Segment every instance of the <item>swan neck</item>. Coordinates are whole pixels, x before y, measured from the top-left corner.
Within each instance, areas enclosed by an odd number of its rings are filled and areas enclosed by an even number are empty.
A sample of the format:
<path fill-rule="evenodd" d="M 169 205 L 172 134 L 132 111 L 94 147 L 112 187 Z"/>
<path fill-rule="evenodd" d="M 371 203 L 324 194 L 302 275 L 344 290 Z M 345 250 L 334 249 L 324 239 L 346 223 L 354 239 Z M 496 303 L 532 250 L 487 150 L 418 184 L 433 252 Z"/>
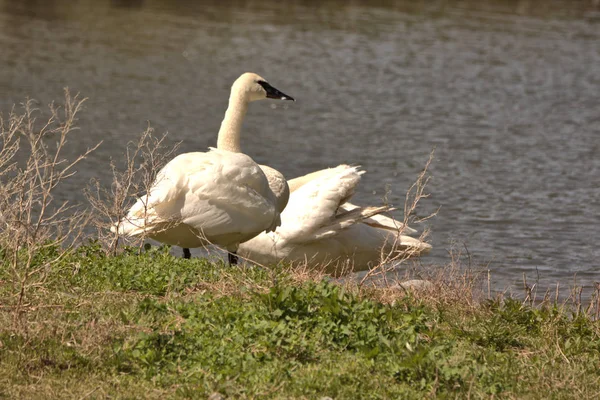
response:
<path fill-rule="evenodd" d="M 217 148 L 223 150 L 234 152 L 241 152 L 240 137 L 243 120 L 248 107 L 248 102 L 241 97 L 238 93 L 232 92 L 229 100 L 229 104 L 227 109 L 218 134 Z"/>

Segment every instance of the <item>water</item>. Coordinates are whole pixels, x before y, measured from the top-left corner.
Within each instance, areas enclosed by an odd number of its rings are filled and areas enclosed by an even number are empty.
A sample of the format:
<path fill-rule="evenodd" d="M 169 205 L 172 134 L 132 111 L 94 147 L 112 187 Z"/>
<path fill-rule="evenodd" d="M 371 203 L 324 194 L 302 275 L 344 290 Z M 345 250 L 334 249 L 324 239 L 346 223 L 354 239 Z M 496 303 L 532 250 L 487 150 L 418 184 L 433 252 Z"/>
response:
<path fill-rule="evenodd" d="M 291 177 L 341 163 L 359 164 L 368 171 L 354 200 L 359 203 L 378 203 L 390 184 L 390 202 L 402 206 L 405 193 L 435 147 L 435 159 L 431 168 L 430 197 L 422 202 L 417 214 L 426 215 L 440 207 L 438 215 L 417 228 L 430 227 L 434 249 L 423 264 L 446 264 L 451 246 L 466 247 L 476 265 L 488 265 L 498 288 L 519 281 L 525 272 L 531 281 L 539 274 L 541 285 L 572 283 L 574 275 L 587 284 L 600 279 L 600 250 L 596 244 L 600 213 L 600 7 L 597 1 L 523 1 L 353 2 L 195 1 L 14 1 L 0 0 L 0 108 L 4 113 L 27 96 L 39 100 L 42 105 L 61 98 L 65 85 L 89 98 L 78 122 L 82 129 L 70 148 L 74 155 L 103 139 L 103 145 L 83 165 L 59 196 L 83 203 L 82 189 L 93 176 L 107 183 L 109 159 L 122 159 L 126 142 L 136 139 L 149 122 L 158 132 L 169 131 L 170 144 L 183 140 L 182 150 L 203 150 L 214 144 L 232 81 L 244 71 L 255 71 L 298 100 L 293 105 L 264 101 L 252 105 L 244 126 L 243 147 L 256 161 L 269 164 Z"/>

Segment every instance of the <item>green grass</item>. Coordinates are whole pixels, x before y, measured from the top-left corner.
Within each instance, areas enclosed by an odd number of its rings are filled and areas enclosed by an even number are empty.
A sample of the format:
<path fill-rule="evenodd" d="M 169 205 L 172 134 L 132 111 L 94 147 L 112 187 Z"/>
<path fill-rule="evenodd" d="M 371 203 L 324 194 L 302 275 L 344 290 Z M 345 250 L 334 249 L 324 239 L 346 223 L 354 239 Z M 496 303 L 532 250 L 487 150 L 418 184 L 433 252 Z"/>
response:
<path fill-rule="evenodd" d="M 552 304 L 531 308 L 514 299 L 483 301 L 469 307 L 466 302 L 448 302 L 404 293 L 384 294 L 379 290 L 336 285 L 322 280 L 306 279 L 283 267 L 270 271 L 254 268 L 234 269 L 202 259 L 185 260 L 170 256 L 167 248 L 149 249 L 139 256 L 134 250 L 111 258 L 94 244 L 80 248 L 45 271 L 44 280 L 27 289 L 25 305 L 16 313 L 14 277 L 5 259 L 0 274 L 0 398 L 205 398 L 215 391 L 230 398 L 299 398 L 316 399 L 327 396 L 337 399 L 456 398 L 596 398 L 600 393 L 600 339 L 598 323 L 586 316 Z M 58 250 L 50 247 L 34 261 L 40 264 Z"/>

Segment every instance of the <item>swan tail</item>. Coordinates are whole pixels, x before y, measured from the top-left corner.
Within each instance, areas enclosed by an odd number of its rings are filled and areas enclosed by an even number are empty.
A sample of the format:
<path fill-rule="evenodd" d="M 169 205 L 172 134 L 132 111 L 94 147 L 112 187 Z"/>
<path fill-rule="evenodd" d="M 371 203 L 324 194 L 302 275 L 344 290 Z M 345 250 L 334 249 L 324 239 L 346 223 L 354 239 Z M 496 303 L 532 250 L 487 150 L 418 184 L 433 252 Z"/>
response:
<path fill-rule="evenodd" d="M 112 226 L 111 227 L 111 232 L 116 233 L 120 235 L 132 237 L 133 236 L 137 236 L 154 232 L 160 224 L 160 221 L 155 217 L 148 216 L 144 218 L 133 217 L 135 218 L 127 217 L 123 218 L 122 220 Z"/>
<path fill-rule="evenodd" d="M 125 217 L 110 227 L 111 232 L 130 237 L 154 232 L 160 227 L 164 225 L 165 221 L 160 218 L 156 213 L 155 210 L 147 205 L 147 196 L 143 196 L 133 205 Z"/>
<path fill-rule="evenodd" d="M 361 222 L 368 219 L 385 212 L 389 212 L 395 210 L 394 208 L 388 205 L 383 205 L 381 206 L 374 206 L 360 207 L 346 212 L 338 213 L 335 219 L 345 228 L 357 222 Z"/>
<path fill-rule="evenodd" d="M 397 232 L 408 234 L 414 234 L 418 232 L 407 225 L 392 218 L 386 216 L 380 215 L 376 215 L 372 217 L 364 220 L 363 222 L 368 225 L 372 227 Z"/>
<path fill-rule="evenodd" d="M 400 235 L 397 241 L 393 244 L 397 252 L 407 253 L 410 255 L 423 255 L 429 253 L 432 248 L 430 244 L 415 238 L 408 236 Z"/>
<path fill-rule="evenodd" d="M 395 232 L 399 232 L 405 234 L 413 234 L 417 233 L 417 231 L 405 224 L 385 215 L 377 214 L 365 219 L 362 222 L 366 224 L 375 228 L 383 229 Z M 349 202 L 344 203 L 340 208 L 346 211 L 350 211 L 361 207 L 359 207 Z"/>
<path fill-rule="evenodd" d="M 348 228 L 353 225 L 378 214 L 394 210 L 391 206 L 385 205 L 381 206 L 359 207 L 349 211 L 345 211 L 337 214 L 333 220 L 313 234 L 312 240 L 319 240 L 334 236 L 343 230 Z"/>

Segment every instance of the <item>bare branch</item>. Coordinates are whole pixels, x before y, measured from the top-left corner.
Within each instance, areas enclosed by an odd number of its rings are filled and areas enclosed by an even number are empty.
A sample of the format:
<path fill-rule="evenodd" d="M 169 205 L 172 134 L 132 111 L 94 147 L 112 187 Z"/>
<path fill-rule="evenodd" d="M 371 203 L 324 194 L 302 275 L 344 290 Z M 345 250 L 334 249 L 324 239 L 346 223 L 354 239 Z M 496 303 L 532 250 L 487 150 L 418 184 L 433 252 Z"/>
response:
<path fill-rule="evenodd" d="M 78 95 L 73 96 L 65 88 L 65 102 L 62 108 L 53 104 L 49 105 L 50 115 L 41 125 L 36 120 L 43 115 L 31 99 L 22 104 L 22 113 L 18 112 L 13 108 L 7 118 L 0 116 L 0 141 L 2 145 L 0 152 L 0 247 L 3 252 L 2 262 L 11 275 L 11 283 L 16 300 L 15 311 L 15 323 L 19 322 L 19 313 L 29 291 L 40 287 L 55 264 L 61 258 L 65 256 L 82 235 L 88 219 L 88 214 L 67 203 L 54 204 L 54 192 L 59 185 L 75 173 L 75 166 L 99 146 L 92 147 L 71 161 L 62 156 L 67 145 L 69 134 L 76 130 L 77 115 L 86 99 L 80 99 Z M 34 262 L 34 256 L 40 251 L 53 246 L 63 246 L 58 256 L 44 261 L 41 265 Z M 59 113 L 60 108 L 65 112 Z"/>

